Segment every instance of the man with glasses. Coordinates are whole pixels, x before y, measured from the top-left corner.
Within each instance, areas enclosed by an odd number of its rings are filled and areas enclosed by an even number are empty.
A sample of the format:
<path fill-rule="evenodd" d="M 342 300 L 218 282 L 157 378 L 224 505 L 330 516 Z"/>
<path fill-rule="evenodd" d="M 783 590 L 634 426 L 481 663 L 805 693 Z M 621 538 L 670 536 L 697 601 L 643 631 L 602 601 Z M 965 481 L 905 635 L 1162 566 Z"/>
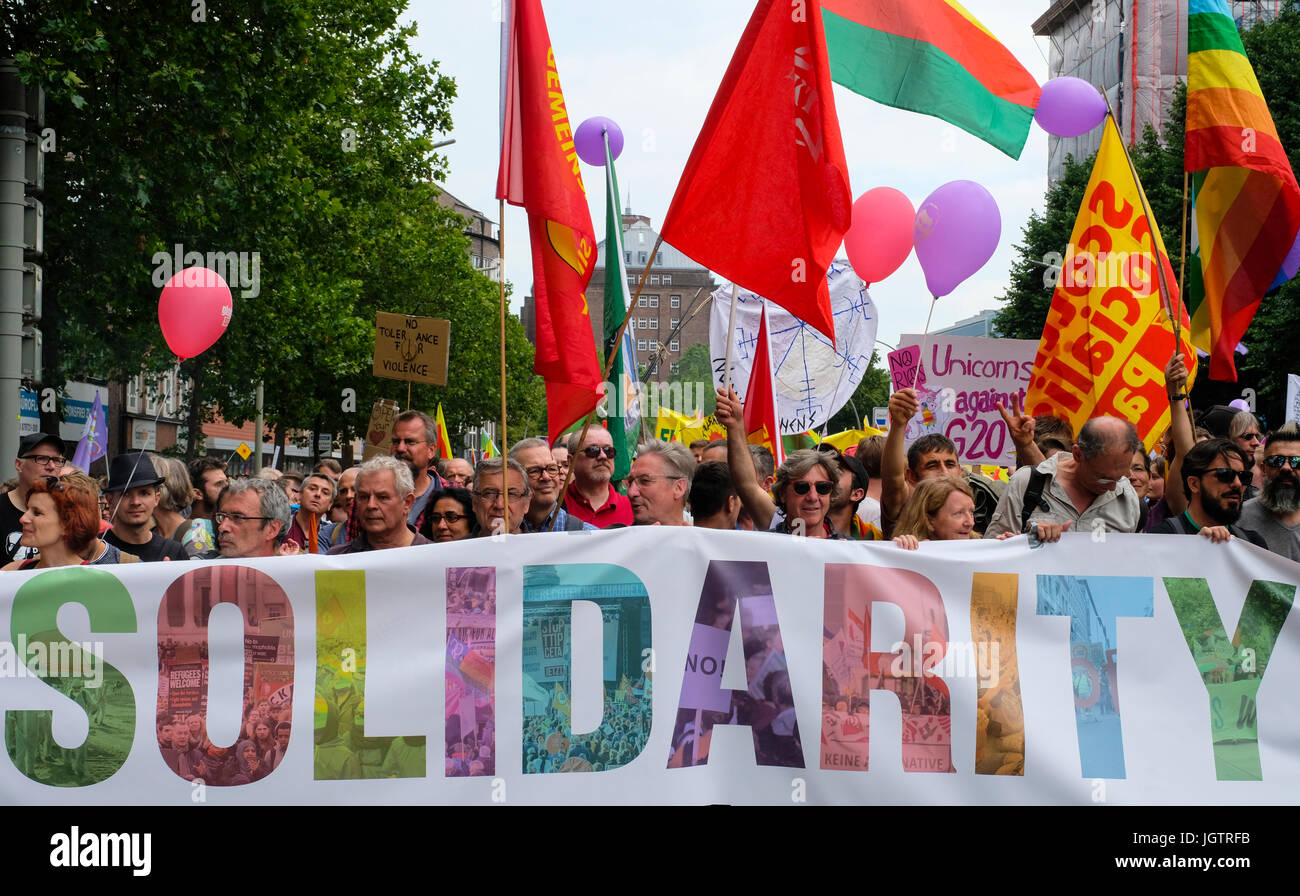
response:
<path fill-rule="evenodd" d="M 679 442 L 668 443 L 658 440 L 651 440 L 642 445 L 631 467 L 628 483 L 628 497 L 636 525 L 653 525 L 676 526 L 685 525 L 685 506 L 696 464 L 691 450 Z"/>
<path fill-rule="evenodd" d="M 1251 480 L 1252 457 L 1232 439 L 1211 439 L 1195 445 L 1184 458 L 1181 470 L 1182 487 L 1189 505 L 1183 514 L 1169 517 L 1150 531 L 1156 534 L 1200 534 L 1217 543 L 1226 541 L 1233 536 L 1251 541 L 1261 547 L 1267 547 L 1262 537 L 1252 530 L 1236 526 L 1242 512 L 1244 489 Z"/>
<path fill-rule="evenodd" d="M 1244 504 L 1240 520 L 1242 527 L 1255 530 L 1263 539 L 1268 550 L 1300 562 L 1300 429 L 1295 421 L 1287 421 L 1283 426 L 1268 433 L 1265 442 L 1263 465 L 1264 484 L 1258 496 Z"/>
<path fill-rule="evenodd" d="M 505 522 L 507 501 L 509 506 L 509 534 L 520 534 L 529 505 L 530 491 L 524 469 L 515 459 L 498 457 L 480 461 L 475 469 L 473 496 L 473 509 L 479 525 L 478 537 L 485 537 L 507 533 Z M 501 489 L 503 465 L 506 470 L 505 476 L 507 492 L 503 494 Z"/>
<path fill-rule="evenodd" d="M 520 465 L 524 470 L 531 493 L 531 497 L 521 528 L 525 532 L 546 532 L 592 530 L 596 528 L 567 513 L 559 504 L 558 498 L 562 480 L 562 474 L 547 441 L 541 438 L 526 438 L 516 443 L 509 451 L 509 457 Z"/>
<path fill-rule="evenodd" d="M 610 433 L 598 425 L 591 425 L 584 440 L 579 444 L 580 431 L 573 433 L 570 437 L 568 446 L 572 465 L 572 482 L 565 497 L 564 505 L 568 513 L 600 529 L 631 525 L 633 521 L 631 506 L 627 497 L 617 492 L 611 485 L 616 453 Z"/>
<path fill-rule="evenodd" d="M 420 411 L 408 410 L 397 416 L 393 429 L 390 450 L 392 456 L 408 465 L 413 479 L 414 496 L 406 523 L 418 530 L 432 494 L 447 485 L 431 468 L 437 459 L 437 432 L 436 423 L 430 415 Z"/>
<path fill-rule="evenodd" d="M 178 561 L 189 560 L 189 555 L 184 546 L 172 539 L 164 537 L 153 531 L 153 516 L 160 500 L 159 486 L 164 480 L 157 473 L 149 457 L 142 452 L 115 456 L 109 466 L 108 482 L 104 490 L 108 498 L 112 528 L 103 535 L 104 540 L 125 553 L 134 555 L 144 562 L 156 562 L 166 560 Z"/>
<path fill-rule="evenodd" d="M 37 432 L 21 438 L 15 464 L 18 480 L 16 488 L 0 496 L 0 532 L 3 536 L 3 559 L 0 566 L 16 560 L 25 560 L 37 555 L 35 549 L 20 546 L 19 541 L 22 535 L 21 518 L 26 511 L 26 496 L 37 481 L 60 474 L 66 460 L 63 441 L 59 437 Z"/>
<path fill-rule="evenodd" d="M 290 526 L 291 508 L 284 490 L 270 480 L 250 478 L 230 482 L 219 498 L 218 509 L 213 515 L 217 530 L 219 552 L 215 556 L 222 558 L 252 558 L 277 556 Z"/>

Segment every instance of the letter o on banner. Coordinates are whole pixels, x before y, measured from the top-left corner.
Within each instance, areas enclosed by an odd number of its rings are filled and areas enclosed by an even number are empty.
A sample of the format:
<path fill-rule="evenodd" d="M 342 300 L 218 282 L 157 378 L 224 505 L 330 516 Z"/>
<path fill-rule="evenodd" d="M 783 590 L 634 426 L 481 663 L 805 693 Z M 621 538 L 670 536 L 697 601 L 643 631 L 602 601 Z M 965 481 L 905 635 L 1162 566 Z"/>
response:
<path fill-rule="evenodd" d="M 186 573 L 169 586 L 158 609 L 158 640 L 159 661 L 157 707 L 158 745 L 165 763 L 173 772 L 189 781 L 200 779 L 208 786 L 236 786 L 260 780 L 272 771 L 262 746 L 249 758 L 239 755 L 264 723 L 272 743 L 276 743 L 277 727 L 291 717 L 294 682 L 293 614 L 290 602 L 282 587 L 268 574 L 247 566 L 225 565 L 200 568 Z M 216 745 L 208 737 L 209 615 L 218 603 L 234 603 L 244 619 L 243 644 L 243 705 L 249 709 L 239 720 L 240 731 L 233 745 Z"/>

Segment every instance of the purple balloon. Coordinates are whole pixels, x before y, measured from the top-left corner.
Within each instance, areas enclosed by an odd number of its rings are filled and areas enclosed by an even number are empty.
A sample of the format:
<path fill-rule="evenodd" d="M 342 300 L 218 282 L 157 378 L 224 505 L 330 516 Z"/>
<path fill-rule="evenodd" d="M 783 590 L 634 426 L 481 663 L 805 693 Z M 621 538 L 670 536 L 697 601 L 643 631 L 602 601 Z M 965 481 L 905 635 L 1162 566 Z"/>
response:
<path fill-rule="evenodd" d="M 932 192 L 917 210 L 914 226 L 915 252 L 924 272 L 931 295 L 937 298 L 948 294 L 987 263 L 998 245 L 1001 227 L 1000 211 L 992 195 L 981 185 L 972 181 L 960 180 L 945 184 Z"/>
<path fill-rule="evenodd" d="M 589 165 L 603 167 L 605 163 L 605 151 L 603 137 L 603 131 L 608 130 L 611 157 L 616 160 L 620 156 L 624 146 L 624 138 L 620 128 L 612 119 L 604 116 L 595 116 L 582 122 L 574 134 L 574 140 L 577 152 L 580 158 Z"/>
<path fill-rule="evenodd" d="M 1059 137 L 1075 137 L 1090 131 L 1103 121 L 1107 112 L 1106 101 L 1096 87 L 1084 80 L 1073 77 L 1057 77 L 1043 85 L 1041 97 L 1034 114 L 1035 120 L 1046 131 Z"/>

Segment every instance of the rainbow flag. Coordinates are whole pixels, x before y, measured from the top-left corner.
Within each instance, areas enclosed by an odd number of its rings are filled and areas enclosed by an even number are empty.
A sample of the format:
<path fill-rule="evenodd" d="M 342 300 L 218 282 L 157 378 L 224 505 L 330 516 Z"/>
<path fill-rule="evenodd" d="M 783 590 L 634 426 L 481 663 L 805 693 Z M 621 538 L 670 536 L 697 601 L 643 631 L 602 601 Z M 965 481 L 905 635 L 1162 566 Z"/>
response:
<path fill-rule="evenodd" d="M 1243 337 L 1264 295 L 1293 277 L 1300 266 L 1300 189 L 1225 0 L 1190 0 L 1188 23 L 1188 88 L 1186 122 L 1185 167 L 1193 176 L 1194 213 L 1189 252 L 1197 262 L 1189 265 L 1186 299 L 1191 318 L 1193 344 L 1210 354 L 1210 378 L 1235 382 L 1234 350 Z"/>
<path fill-rule="evenodd" d="M 1036 81 L 1003 44 L 955 0 L 820 0 L 832 80 L 876 102 L 940 118 L 980 138 L 1016 159 L 1022 153 L 1042 90 Z"/>
<path fill-rule="evenodd" d="M 436 410 L 435 420 L 437 433 L 437 443 L 438 455 L 443 458 L 450 458 L 454 455 L 445 421 L 441 404 L 442 403 L 438 403 Z"/>

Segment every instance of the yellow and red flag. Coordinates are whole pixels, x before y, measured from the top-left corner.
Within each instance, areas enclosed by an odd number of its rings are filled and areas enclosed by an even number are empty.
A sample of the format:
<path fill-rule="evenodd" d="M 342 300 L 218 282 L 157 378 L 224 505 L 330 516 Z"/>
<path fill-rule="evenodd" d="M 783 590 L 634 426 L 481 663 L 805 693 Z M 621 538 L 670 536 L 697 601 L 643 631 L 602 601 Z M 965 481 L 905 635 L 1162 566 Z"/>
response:
<path fill-rule="evenodd" d="M 451 458 L 453 454 L 448 431 L 446 425 L 441 404 L 437 405 L 435 418 L 437 437 L 437 443 L 438 455 L 443 458 Z"/>
<path fill-rule="evenodd" d="M 744 424 L 749 444 L 766 446 L 772 453 L 777 466 L 784 462 L 784 452 L 777 406 L 775 382 L 771 360 L 772 355 L 767 325 L 766 306 L 765 301 L 744 403 Z"/>
<path fill-rule="evenodd" d="M 1141 188 L 1130 169 L 1117 126 L 1108 115 L 1102 141 L 1077 219 L 1038 349 L 1026 399 L 1026 414 L 1054 414 L 1068 421 L 1076 432 L 1090 417 L 1110 415 L 1132 422 L 1149 451 L 1169 424 L 1169 408 L 1163 372 L 1175 346 L 1172 324 L 1161 299 L 1156 261 L 1164 268 L 1170 303 L 1181 316 L 1182 349 L 1193 377 L 1196 356 L 1190 344 L 1189 323 L 1184 305 L 1178 301 L 1176 280 L 1158 231 L 1148 226 Z"/>
<path fill-rule="evenodd" d="M 597 258 L 596 244 L 571 126 L 540 0 L 515 0 L 510 5 L 501 155 L 496 197 L 527 209 L 534 275 L 535 323 L 535 372 L 546 381 L 549 437 L 552 443 L 565 428 L 597 407 L 601 379 L 585 293 Z"/>

